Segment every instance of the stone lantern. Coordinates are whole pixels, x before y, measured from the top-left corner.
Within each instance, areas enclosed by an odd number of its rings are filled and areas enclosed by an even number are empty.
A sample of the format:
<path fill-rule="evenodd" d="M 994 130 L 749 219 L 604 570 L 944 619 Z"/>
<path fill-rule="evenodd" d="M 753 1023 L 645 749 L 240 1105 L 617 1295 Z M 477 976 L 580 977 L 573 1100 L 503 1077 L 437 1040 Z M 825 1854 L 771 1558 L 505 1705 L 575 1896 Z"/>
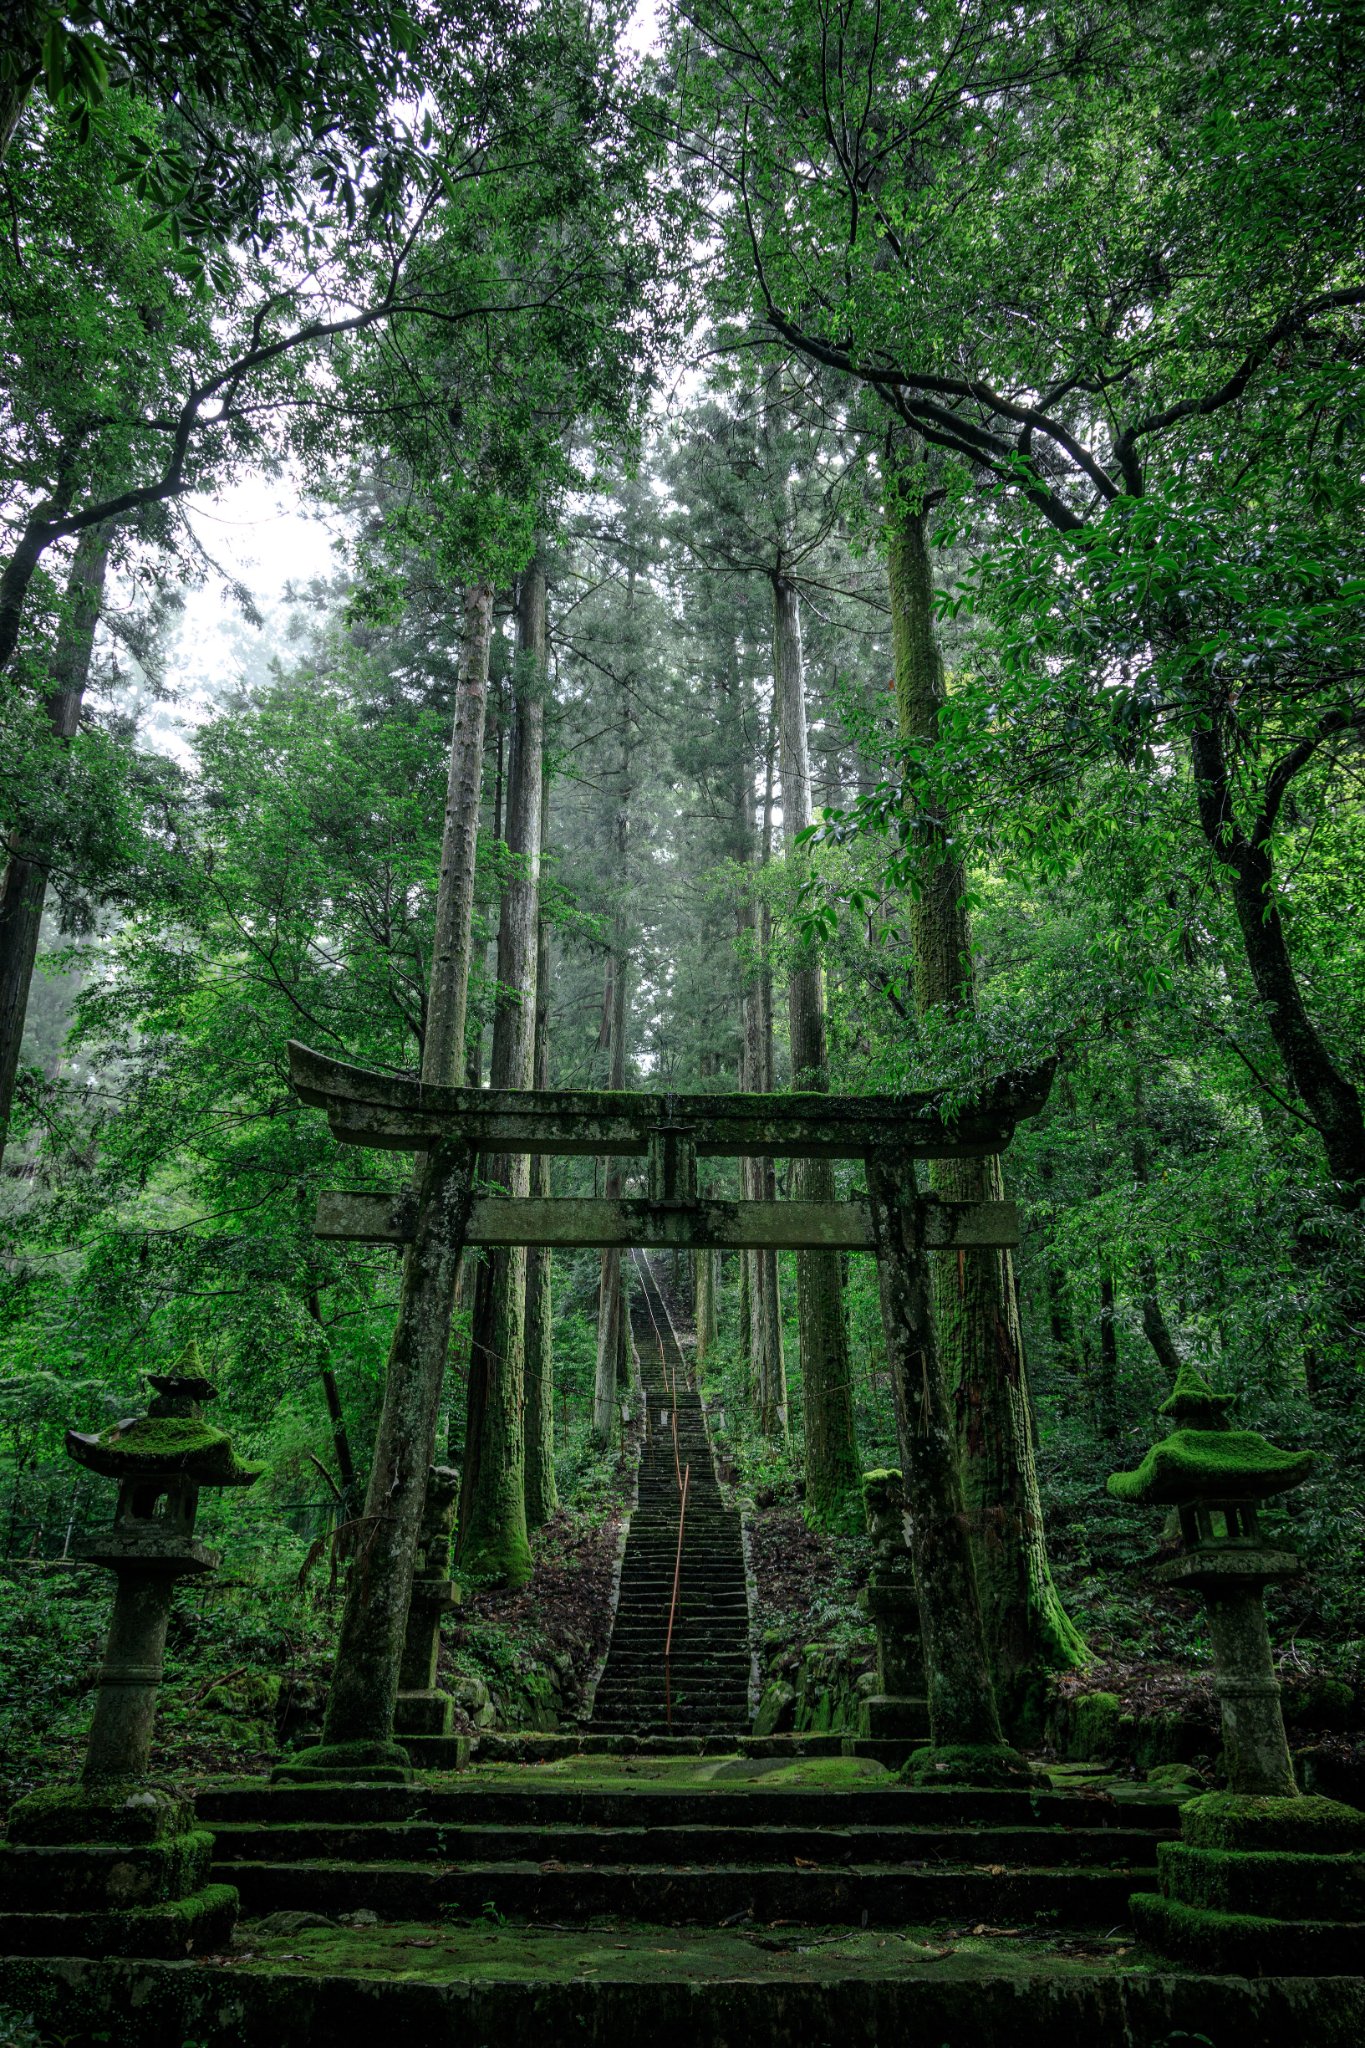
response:
<path fill-rule="evenodd" d="M 859 1706 L 859 1737 L 902 1747 L 901 1762 L 927 1740 L 928 1724 L 919 1612 L 910 1553 L 905 1538 L 905 1506 L 901 1471 L 881 1470 L 863 1474 L 862 1487 L 866 1524 L 873 1546 L 873 1561 L 868 1583 L 858 1602 L 874 1626 L 878 1691 Z"/>
<path fill-rule="evenodd" d="M 1261 1503 L 1304 1482 L 1314 1454 L 1281 1450 L 1256 1433 L 1234 1428 L 1227 1415 L 1233 1397 L 1219 1394 L 1187 1363 L 1160 1412 L 1176 1425 L 1135 1470 L 1111 1475 L 1107 1488 L 1114 1498 L 1178 1510 L 1182 1551 L 1156 1571 L 1159 1582 L 1200 1593 L 1209 1616 L 1229 1791 L 1193 1799 L 1182 1807 L 1182 1839 L 1158 1846 L 1161 1894 L 1138 1894 L 1131 1903 L 1139 1933 L 1166 1952 L 1206 1966 L 1246 1971 L 1357 1968 L 1365 1908 L 1365 1816 L 1327 1799 L 1301 1797 L 1294 1778 L 1266 1625 L 1263 1589 L 1298 1573 L 1298 1556 L 1265 1540 L 1258 1521 Z"/>
<path fill-rule="evenodd" d="M 433 1762 L 445 1762 L 454 1708 L 454 1698 L 438 1689 L 437 1672 L 442 1623 L 446 1614 L 461 1602 L 461 1588 L 450 1576 L 450 1558 L 460 1482 L 459 1472 L 451 1467 L 432 1466 L 429 1473 L 406 1628 L 394 1722 L 395 1733 L 418 1762 L 425 1744 L 431 1751 Z"/>
<path fill-rule="evenodd" d="M 104 1533 L 81 1544 L 77 1556 L 115 1572 L 115 1598 L 81 1784 L 41 1790 L 16 1804 L 0 1858 L 0 1944 L 12 1952 L 176 1955 L 224 1941 L 235 1919 L 237 1895 L 230 1887 L 205 1885 L 213 1838 L 193 1828 L 193 1803 L 146 1781 L 171 1601 L 179 1578 L 212 1572 L 219 1560 L 193 1533 L 201 1487 L 252 1485 L 262 1468 L 242 1463 L 225 1433 L 205 1420 L 204 1407 L 217 1392 L 199 1373 L 197 1350 L 191 1345 L 171 1374 L 149 1376 L 154 1395 L 146 1415 L 122 1421 L 93 1436 L 68 1431 L 66 1448 L 78 1463 L 119 1483 L 113 1523 Z"/>

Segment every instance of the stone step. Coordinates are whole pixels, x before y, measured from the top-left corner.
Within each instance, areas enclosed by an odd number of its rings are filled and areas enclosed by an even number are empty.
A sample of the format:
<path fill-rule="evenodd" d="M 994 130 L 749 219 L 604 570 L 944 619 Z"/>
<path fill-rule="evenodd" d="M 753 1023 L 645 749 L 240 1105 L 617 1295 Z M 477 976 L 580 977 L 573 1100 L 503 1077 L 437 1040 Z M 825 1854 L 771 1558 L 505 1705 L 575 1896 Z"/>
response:
<path fill-rule="evenodd" d="M 203 1826 L 242 1821 L 348 1823 L 373 1820 L 587 1827 L 715 1825 L 837 1828 L 868 1825 L 955 1829 L 1044 1827 L 1055 1830 L 1141 1830 L 1156 1838 L 1175 1838 L 1181 1802 L 1141 1791 L 1120 1799 L 1104 1794 L 1053 1791 L 1044 1784 L 1020 1790 L 903 1786 L 891 1780 L 849 1787 L 799 1786 L 759 1779 L 745 1783 L 635 1784 L 607 1787 L 530 1778 L 492 1781 L 470 1777 L 447 1784 L 375 1785 L 279 1785 L 265 1779 L 204 1786 L 196 1793 L 196 1816 Z M 843 1739 L 834 1734 L 741 1739 L 738 1754 L 787 1757 L 838 1755 Z M 548 1754 L 572 1749 L 587 1736 L 581 1731 L 481 1737 L 480 1754 Z"/>
<path fill-rule="evenodd" d="M 729 1728 L 746 1733 L 751 1722 L 747 1699 L 741 1692 L 731 1695 L 674 1689 L 671 1698 L 661 1689 L 645 1692 L 632 1690 L 600 1697 L 593 1707 L 592 1726 L 599 1727 L 659 1724 L 681 1728 L 698 1728 L 709 1731 Z"/>
<path fill-rule="evenodd" d="M 809 1869 L 759 1862 L 711 1867 L 558 1863 L 552 1854 L 531 1862 L 436 1863 L 227 1860 L 212 1865 L 212 1879 L 237 1886 L 247 1916 L 290 1908 L 331 1914 L 367 1909 L 385 1920 L 444 1916 L 570 1922 L 606 1915 L 629 1920 L 716 1925 L 737 1915 L 835 1925 L 906 1925 L 946 1916 L 1003 1925 L 1056 1919 L 1074 1927 L 1125 1925 L 1129 1893 L 1156 1887 L 1155 1868 L 974 1867 L 944 1862 L 918 1869 L 896 1862 Z"/>
<path fill-rule="evenodd" d="M 753 1825 L 627 1826 L 612 1828 L 414 1821 L 269 1825 L 247 1822 L 215 1825 L 216 1863 L 331 1861 L 416 1864 L 428 1859 L 442 1866 L 508 1862 L 703 1867 L 812 1865 L 830 1868 L 873 1865 L 1011 1866 L 1040 1868 L 1144 1865 L 1151 1858 L 1151 1834 L 1136 1828 L 1059 1831 L 1038 1827 L 961 1830 L 885 1824 L 837 1827 L 770 1827 L 759 1818 Z"/>
<path fill-rule="evenodd" d="M 597 1695 L 599 1699 L 618 1694 L 646 1694 L 662 1698 L 666 1679 L 676 1698 L 685 1691 L 690 1698 L 703 1690 L 743 1699 L 748 1697 L 749 1676 L 747 1668 L 717 1672 L 700 1663 L 685 1667 L 673 1662 L 666 1673 L 659 1663 L 615 1664 L 609 1662 L 599 1683 Z"/>
<path fill-rule="evenodd" d="M 672 1657 L 665 1661 L 662 1644 L 647 1649 L 615 1648 L 608 1659 L 605 1672 L 618 1677 L 628 1672 L 644 1680 L 663 1675 L 665 1663 L 673 1678 L 703 1676 L 710 1673 L 731 1683 L 748 1683 L 751 1666 L 747 1656 L 698 1653 L 675 1645 Z"/>
<path fill-rule="evenodd" d="M 370 2038 L 402 2043 L 402 2048 L 450 2048 L 451 2043 L 648 2043 L 650 2048 L 692 2048 L 724 2042 L 751 2048 L 898 2043 L 977 2048 L 1044 2043 L 1049 2048 L 1155 2048 L 1155 2044 L 1213 2042 L 1245 2048 L 1342 2048 L 1365 2037 L 1365 1979 L 1338 1977 L 1256 1981 L 1058 1958 L 1049 1946 L 1022 1966 L 1018 1944 L 1007 1938 L 954 1944 L 923 1926 L 907 1937 L 850 1931 L 839 1941 L 810 1926 L 682 1930 L 662 1953 L 657 1929 L 501 1929 L 483 1926 L 369 1929 L 363 1956 L 334 1928 L 259 1937 L 225 1969 L 209 1964 L 132 1960 L 0 1959 L 0 2006 L 32 2017 L 43 2036 L 127 2048 L 179 2048 L 185 2041 L 305 2048 Z"/>

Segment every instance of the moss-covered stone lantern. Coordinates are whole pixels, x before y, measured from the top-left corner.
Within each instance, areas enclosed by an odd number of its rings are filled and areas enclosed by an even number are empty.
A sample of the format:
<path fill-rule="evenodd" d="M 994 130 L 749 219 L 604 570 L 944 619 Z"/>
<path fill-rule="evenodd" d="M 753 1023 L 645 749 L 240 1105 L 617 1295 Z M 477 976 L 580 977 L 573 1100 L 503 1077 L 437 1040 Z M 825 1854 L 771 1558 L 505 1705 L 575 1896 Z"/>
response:
<path fill-rule="evenodd" d="M 1294 1776 L 1266 1626 L 1263 1589 L 1298 1573 L 1298 1556 L 1265 1540 L 1258 1521 L 1261 1503 L 1304 1482 L 1314 1454 L 1283 1450 L 1227 1419 L 1232 1397 L 1218 1394 L 1190 1364 L 1183 1364 L 1172 1394 L 1159 1410 L 1175 1425 L 1134 1470 L 1111 1475 L 1107 1490 L 1117 1499 L 1178 1510 L 1182 1551 L 1157 1570 L 1158 1581 L 1202 1594 L 1209 1617 L 1229 1791 L 1193 1799 L 1182 1808 L 1181 1841 L 1158 1846 L 1160 1894 L 1135 1894 L 1131 1906 L 1140 1934 L 1165 1952 L 1205 1966 L 1251 1972 L 1356 1968 L 1365 1927 L 1365 1815 L 1326 1799 L 1300 1797 Z"/>
<path fill-rule="evenodd" d="M 905 1498 L 900 1470 L 876 1470 L 863 1475 L 862 1488 L 866 1527 L 873 1546 L 872 1570 L 858 1602 L 874 1626 L 878 1691 L 862 1701 L 858 1712 L 861 1737 L 905 1745 L 901 1762 L 927 1738 L 928 1727 L 923 1655 L 912 1562 L 905 1536 Z"/>
<path fill-rule="evenodd" d="M 225 1432 L 206 1421 L 203 1410 L 217 1393 L 198 1371 L 198 1351 L 192 1345 L 170 1374 L 149 1376 L 154 1395 L 146 1415 L 122 1421 L 92 1436 L 68 1431 L 67 1452 L 85 1467 L 119 1482 L 112 1528 L 81 1545 L 77 1556 L 115 1572 L 116 1591 L 81 1784 L 39 1790 L 14 1806 L 0 1859 L 0 1944 L 11 1952 L 176 1955 L 224 1941 L 236 1916 L 237 1894 L 229 1887 L 205 1884 L 213 1838 L 193 1828 L 193 1803 L 146 1781 L 171 1602 L 178 1579 L 213 1571 L 219 1560 L 193 1533 L 201 1487 L 251 1485 L 262 1468 L 241 1462 Z"/>
<path fill-rule="evenodd" d="M 450 1560 L 460 1481 L 457 1469 L 433 1465 L 429 1473 L 406 1628 L 394 1722 L 395 1734 L 404 1742 L 415 1762 L 420 1760 L 424 1744 L 439 1744 L 432 1761 L 447 1762 L 455 1700 L 438 1687 L 438 1663 L 442 1623 L 446 1614 L 461 1601 L 461 1588 L 450 1576 Z"/>

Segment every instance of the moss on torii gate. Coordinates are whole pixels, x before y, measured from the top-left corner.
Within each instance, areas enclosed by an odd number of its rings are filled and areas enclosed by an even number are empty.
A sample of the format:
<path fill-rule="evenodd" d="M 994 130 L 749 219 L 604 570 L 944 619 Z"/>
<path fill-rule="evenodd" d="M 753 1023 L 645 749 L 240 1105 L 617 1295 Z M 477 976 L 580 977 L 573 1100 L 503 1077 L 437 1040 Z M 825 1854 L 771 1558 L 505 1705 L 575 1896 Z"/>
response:
<path fill-rule="evenodd" d="M 402 1776 L 409 1759 L 393 1738 L 393 1719 L 417 1535 L 432 1452 L 458 1259 L 468 1242 L 659 1243 L 864 1247 L 878 1260 L 885 1336 L 894 1385 L 924 1643 L 933 1748 L 916 1768 L 941 1777 L 995 1777 L 1018 1766 L 1002 1742 L 977 1594 L 951 1418 L 928 1309 L 925 1254 L 933 1247 L 1017 1243 L 1013 1205 L 926 1203 L 914 1180 L 917 1159 L 1000 1154 L 1020 1120 L 1043 1107 L 1053 1069 L 1003 1077 L 966 1102 L 928 1093 L 891 1096 L 634 1094 L 609 1091 L 484 1091 L 378 1075 L 290 1044 L 291 1077 L 301 1099 L 325 1110 L 341 1143 L 426 1154 L 416 1198 L 323 1196 L 321 1219 L 325 1234 L 406 1245 L 403 1286 L 365 1512 L 366 1569 L 349 1583 L 322 1745 L 284 1766 L 290 1776 Z M 476 1158 L 480 1152 L 645 1157 L 649 1192 L 642 1202 L 556 1204 L 475 1195 Z M 850 1203 L 708 1203 L 697 1195 L 696 1158 L 751 1156 L 862 1160 L 868 1175 L 868 1198 Z M 529 1572 L 523 1536 L 505 1561 L 512 1580 Z"/>

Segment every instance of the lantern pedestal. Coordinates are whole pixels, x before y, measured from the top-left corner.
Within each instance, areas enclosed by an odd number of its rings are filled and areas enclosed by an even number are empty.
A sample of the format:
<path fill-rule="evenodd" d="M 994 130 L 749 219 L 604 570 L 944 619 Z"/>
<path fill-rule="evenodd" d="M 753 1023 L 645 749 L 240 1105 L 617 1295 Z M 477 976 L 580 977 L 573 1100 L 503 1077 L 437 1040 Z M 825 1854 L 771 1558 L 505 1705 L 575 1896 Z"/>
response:
<path fill-rule="evenodd" d="M 1159 1894 L 1135 1894 L 1129 1903 L 1139 1936 L 1166 1955 L 1199 1968 L 1249 1975 L 1358 1974 L 1365 1949 L 1365 1813 L 1318 1797 L 1215 1793 L 1192 1799 L 1181 1808 L 1181 1840 L 1158 1844 Z"/>
<path fill-rule="evenodd" d="M 926 1739 L 928 1724 L 918 1606 L 912 1564 L 904 1533 L 904 1498 L 899 1470 L 867 1472 L 862 1479 L 866 1526 L 875 1546 L 873 1569 L 858 1604 L 871 1621 L 875 1632 L 878 1692 L 860 1702 L 859 1735 L 864 1738 L 904 1742 L 906 1756 Z"/>
<path fill-rule="evenodd" d="M 394 1722 L 396 1736 L 415 1739 L 418 1746 L 413 1762 L 420 1762 L 420 1743 L 427 1738 L 447 1739 L 451 1735 L 454 1699 L 439 1689 L 437 1681 L 441 1628 L 445 1614 L 461 1602 L 461 1587 L 449 1577 L 450 1552 L 459 1490 L 459 1473 L 450 1467 L 432 1467 L 429 1476 L 406 1628 Z"/>

